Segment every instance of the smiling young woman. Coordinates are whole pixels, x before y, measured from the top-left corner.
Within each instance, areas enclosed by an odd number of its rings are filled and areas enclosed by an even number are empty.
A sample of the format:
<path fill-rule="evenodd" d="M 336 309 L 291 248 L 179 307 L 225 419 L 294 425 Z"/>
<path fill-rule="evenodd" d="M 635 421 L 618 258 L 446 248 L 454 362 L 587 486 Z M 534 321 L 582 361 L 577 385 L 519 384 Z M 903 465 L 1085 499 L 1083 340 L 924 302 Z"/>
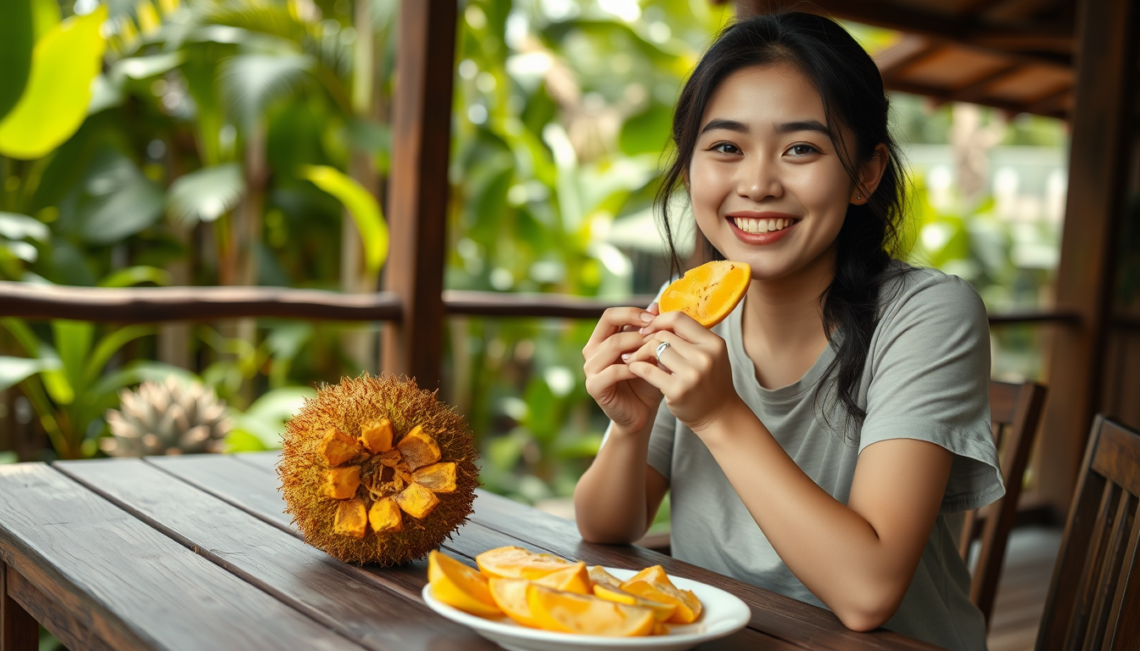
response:
<path fill-rule="evenodd" d="M 969 600 L 969 574 L 955 546 L 962 511 L 985 505 L 1003 493 L 988 421 L 989 341 L 984 305 L 968 285 L 955 277 L 894 261 L 905 193 L 897 149 L 888 131 L 888 104 L 875 63 L 838 24 L 816 15 L 791 13 L 756 17 L 729 27 L 706 53 L 683 90 L 674 116 L 675 161 L 666 172 L 659 197 L 668 234 L 676 230 L 667 209 L 669 196 L 683 186 L 711 257 L 749 263 L 753 275 L 748 295 L 727 319 L 709 331 L 682 313 L 623 307 L 606 311 L 584 351 L 587 389 L 613 422 L 598 456 L 575 489 L 578 529 L 590 541 L 621 543 L 643 536 L 667 490 L 672 490 L 672 548 L 676 557 L 830 609 L 851 629 L 891 628 L 952 649 L 985 649 L 985 621 Z"/>

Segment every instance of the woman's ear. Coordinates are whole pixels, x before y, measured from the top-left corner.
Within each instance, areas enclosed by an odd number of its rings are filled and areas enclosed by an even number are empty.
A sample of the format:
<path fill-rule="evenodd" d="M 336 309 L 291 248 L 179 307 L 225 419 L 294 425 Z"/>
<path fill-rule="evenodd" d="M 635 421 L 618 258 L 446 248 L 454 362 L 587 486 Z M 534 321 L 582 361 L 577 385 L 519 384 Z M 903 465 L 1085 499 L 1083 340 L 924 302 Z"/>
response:
<path fill-rule="evenodd" d="M 859 180 L 852 192 L 850 203 L 858 205 L 864 205 L 877 188 L 887 167 L 889 160 L 889 152 L 886 146 L 881 143 L 876 146 L 871 158 L 861 166 Z"/>

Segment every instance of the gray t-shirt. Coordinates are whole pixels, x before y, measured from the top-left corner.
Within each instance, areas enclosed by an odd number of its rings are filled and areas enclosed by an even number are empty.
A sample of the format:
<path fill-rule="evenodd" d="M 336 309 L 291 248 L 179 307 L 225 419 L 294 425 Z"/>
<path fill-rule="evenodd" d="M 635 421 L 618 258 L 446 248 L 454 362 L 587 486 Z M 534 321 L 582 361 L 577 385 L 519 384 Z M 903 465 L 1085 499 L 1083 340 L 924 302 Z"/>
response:
<path fill-rule="evenodd" d="M 847 502 L 859 453 L 874 442 L 903 438 L 930 441 L 955 454 L 940 512 L 909 588 L 896 613 L 884 627 L 954 650 L 985 649 L 985 625 L 982 615 L 969 599 L 970 575 L 956 548 L 964 510 L 978 508 L 999 498 L 1004 492 L 991 431 L 988 395 L 990 365 L 989 332 L 985 308 L 975 291 L 961 279 L 928 269 L 914 269 L 883 292 L 884 302 L 857 392 L 857 402 L 868 413 L 862 425 L 851 423 L 845 433 L 831 428 L 845 426 L 845 410 L 832 399 L 817 407 L 813 392 L 836 353 L 829 345 L 800 381 L 772 390 L 761 387 L 741 339 L 742 302 L 714 331 L 727 341 L 735 389 L 799 467 L 838 501 Z M 768 541 L 701 440 L 673 416 L 663 400 L 649 442 L 648 463 L 669 480 L 671 493 L 672 551 L 677 558 L 815 605 L 825 607 L 791 572 Z M 830 425 L 821 418 L 820 408 L 828 408 Z"/>

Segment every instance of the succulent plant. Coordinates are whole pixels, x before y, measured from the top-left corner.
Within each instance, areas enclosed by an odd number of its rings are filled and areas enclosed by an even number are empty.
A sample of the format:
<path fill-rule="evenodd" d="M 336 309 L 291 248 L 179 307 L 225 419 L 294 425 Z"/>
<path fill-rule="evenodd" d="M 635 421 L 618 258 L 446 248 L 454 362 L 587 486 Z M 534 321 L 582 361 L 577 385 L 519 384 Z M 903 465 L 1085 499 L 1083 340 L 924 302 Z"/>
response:
<path fill-rule="evenodd" d="M 135 390 L 125 389 L 119 392 L 120 406 L 119 410 L 108 410 L 105 416 L 113 436 L 100 440 L 101 449 L 109 455 L 120 457 L 137 457 L 151 455 L 221 452 L 224 438 L 231 426 L 226 416 L 226 405 L 211 389 L 197 382 L 186 384 L 172 377 L 162 382 L 144 382 Z"/>

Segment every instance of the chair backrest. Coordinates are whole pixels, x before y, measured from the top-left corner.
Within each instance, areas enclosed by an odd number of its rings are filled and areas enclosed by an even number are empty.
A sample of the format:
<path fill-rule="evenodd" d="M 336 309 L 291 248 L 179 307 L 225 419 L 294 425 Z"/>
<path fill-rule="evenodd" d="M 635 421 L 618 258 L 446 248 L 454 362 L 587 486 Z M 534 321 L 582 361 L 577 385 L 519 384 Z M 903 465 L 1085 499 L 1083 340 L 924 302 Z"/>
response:
<path fill-rule="evenodd" d="M 990 382 L 990 407 L 995 443 L 1000 453 L 1003 479 L 1007 492 L 1002 499 L 981 510 L 984 516 L 980 534 L 981 544 L 972 579 L 971 599 L 983 613 L 988 626 L 991 616 L 1009 537 L 1016 515 L 1025 472 L 1043 407 L 1046 391 L 1044 386 L 1030 382 L 1019 384 Z M 966 516 L 959 545 L 962 557 L 968 559 L 972 542 L 978 537 L 978 511 L 969 511 Z"/>
<path fill-rule="evenodd" d="M 1140 519 L 1137 514 L 1140 491 L 1140 434 L 1097 415 L 1094 422 L 1073 503 L 1070 511 L 1037 639 L 1037 651 L 1099 649 L 1114 650 L 1140 648 L 1140 558 L 1136 555 L 1140 534 Z"/>

